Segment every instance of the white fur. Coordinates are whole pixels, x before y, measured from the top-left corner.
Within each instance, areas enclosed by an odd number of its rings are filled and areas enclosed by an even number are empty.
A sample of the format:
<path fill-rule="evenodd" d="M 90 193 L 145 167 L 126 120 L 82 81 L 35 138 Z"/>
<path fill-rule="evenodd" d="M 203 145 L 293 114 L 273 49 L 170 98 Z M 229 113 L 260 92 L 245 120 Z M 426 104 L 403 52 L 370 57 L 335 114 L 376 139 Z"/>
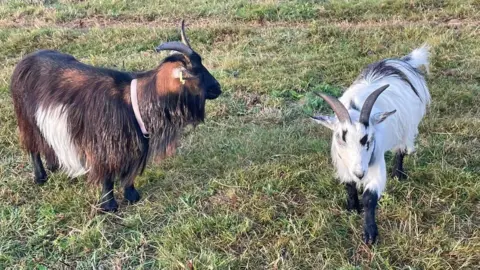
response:
<path fill-rule="evenodd" d="M 336 118 L 321 116 L 316 121 L 333 130 L 331 153 L 338 179 L 343 182 L 350 182 L 354 181 L 362 185 L 367 189 L 376 192 L 379 197 L 385 188 L 387 176 L 384 155 L 386 151 L 406 150 L 408 154 L 415 151 L 415 139 L 418 133 L 418 125 L 426 113 L 426 109 L 430 102 L 430 95 L 424 78 L 412 69 L 424 66 L 428 71 L 428 47 L 424 46 L 413 51 L 409 56 L 407 62 L 400 60 L 390 59 L 385 63 L 402 71 L 418 92 L 418 97 L 409 84 L 396 76 L 379 76 L 373 73 L 354 82 L 338 100 L 348 109 L 353 102 L 360 109 L 369 95 L 377 89 L 385 85 L 390 85 L 378 98 L 373 107 L 370 117 L 370 124 L 367 128 L 362 124 L 358 122 L 360 111 L 349 109 L 352 124 L 338 122 Z M 375 147 L 370 146 L 368 150 L 360 144 L 360 140 L 367 134 L 369 139 L 374 138 Z M 345 144 L 341 138 L 343 130 L 347 130 Z M 374 150 L 375 162 L 369 165 L 370 158 Z M 354 174 L 360 174 L 365 171 L 365 175 L 361 180 Z M 390 115 L 384 114 L 395 110 L 396 112 Z"/>
<path fill-rule="evenodd" d="M 426 43 L 421 47 L 416 49 L 409 54 L 410 59 L 411 58 L 408 62 L 414 67 L 419 68 L 423 66 L 426 70 L 428 74 L 429 70 L 429 59 L 428 61 L 429 55 L 429 47 Z"/>
<path fill-rule="evenodd" d="M 35 114 L 37 124 L 47 143 L 51 146 L 59 160 L 62 169 L 71 177 L 76 177 L 84 174 L 88 172 L 82 163 L 77 149 L 72 141 L 68 127 L 67 110 L 62 106 L 52 106 L 48 108 L 39 107 Z"/>
<path fill-rule="evenodd" d="M 175 78 L 179 78 L 184 75 L 182 74 L 187 71 L 186 70 L 184 67 L 181 67 L 173 69 L 172 73 L 172 77 Z"/>

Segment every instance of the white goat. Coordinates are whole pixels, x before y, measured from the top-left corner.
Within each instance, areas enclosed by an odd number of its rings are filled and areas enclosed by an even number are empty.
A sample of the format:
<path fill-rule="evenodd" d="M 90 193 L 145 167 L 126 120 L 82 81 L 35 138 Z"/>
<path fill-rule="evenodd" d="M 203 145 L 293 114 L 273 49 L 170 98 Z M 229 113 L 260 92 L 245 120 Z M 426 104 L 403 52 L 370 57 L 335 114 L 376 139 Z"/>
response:
<path fill-rule="evenodd" d="M 381 195 L 386 185 L 386 168 L 384 153 L 390 150 L 396 152 L 396 160 L 392 175 L 401 179 L 405 178 L 403 167 L 403 157 L 415 151 L 414 143 L 418 132 L 418 125 L 426 113 L 426 109 L 430 102 L 430 95 L 423 75 L 419 69 L 423 65 L 428 72 L 428 47 L 424 45 L 401 59 L 386 59 L 368 66 L 339 99 L 323 94 L 319 94 L 330 106 L 334 111 L 336 116 L 318 116 L 312 117 L 315 121 L 327 127 L 333 131 L 331 154 L 337 176 L 341 182 L 346 184 L 346 189 L 348 194 L 347 209 L 361 211 L 357 190 L 357 184 L 364 186 L 363 205 L 365 213 L 364 234 L 365 243 L 375 242 L 378 234 L 377 226 L 375 222 L 375 210 L 378 199 Z"/>

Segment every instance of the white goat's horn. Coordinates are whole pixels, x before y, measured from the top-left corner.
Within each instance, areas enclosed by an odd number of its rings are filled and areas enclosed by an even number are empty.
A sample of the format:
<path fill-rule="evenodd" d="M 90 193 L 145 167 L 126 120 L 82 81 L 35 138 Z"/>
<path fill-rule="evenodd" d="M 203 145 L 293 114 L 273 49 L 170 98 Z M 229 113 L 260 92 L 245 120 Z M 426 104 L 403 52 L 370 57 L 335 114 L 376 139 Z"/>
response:
<path fill-rule="evenodd" d="M 374 104 L 376 101 L 378 97 L 383 91 L 389 87 L 389 83 L 379 88 L 373 92 L 369 95 L 364 103 L 360 113 L 359 122 L 363 124 L 366 128 L 369 124 L 370 115 Z"/>
<path fill-rule="evenodd" d="M 345 107 L 337 98 L 330 96 L 326 94 L 314 92 L 317 95 L 324 99 L 334 111 L 339 121 L 343 123 L 343 122 L 347 122 L 351 124 L 351 119 L 347 109 Z"/>

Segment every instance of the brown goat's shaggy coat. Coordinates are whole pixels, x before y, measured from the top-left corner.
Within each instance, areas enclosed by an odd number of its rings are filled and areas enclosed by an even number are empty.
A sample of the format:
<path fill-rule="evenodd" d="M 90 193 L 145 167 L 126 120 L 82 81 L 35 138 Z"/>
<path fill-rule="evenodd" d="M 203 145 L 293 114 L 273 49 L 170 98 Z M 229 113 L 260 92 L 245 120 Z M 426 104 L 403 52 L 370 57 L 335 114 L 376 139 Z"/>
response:
<path fill-rule="evenodd" d="M 187 124 L 196 124 L 204 120 L 205 98 L 216 98 L 220 93 L 220 86 L 200 63 L 199 55 L 174 54 L 168 57 L 154 70 L 141 73 L 129 73 L 90 66 L 77 61 L 74 57 L 51 50 L 42 50 L 26 56 L 16 67 L 12 77 L 11 90 L 20 133 L 20 143 L 31 154 L 35 169 L 35 180 L 40 183 L 46 181 L 46 175 L 39 156 L 44 155 L 49 169 L 62 168 L 72 177 L 88 173 L 88 181 L 96 183 L 103 183 L 104 192 L 111 192 L 114 177 L 120 178 L 126 188 L 134 191 L 135 195 L 132 201 L 138 200 L 138 193 L 134 190 L 133 183 L 136 175 L 142 172 L 149 158 L 165 156 L 173 151 L 183 126 Z M 149 133 L 149 137 L 144 136 L 135 117 L 132 107 L 130 93 L 130 86 L 133 79 L 137 79 L 138 102 L 141 116 Z M 183 83 L 172 75 L 176 69 L 186 70 L 191 77 Z M 101 205 L 105 210 L 116 210 L 116 202 L 112 209 L 107 205 Z"/>

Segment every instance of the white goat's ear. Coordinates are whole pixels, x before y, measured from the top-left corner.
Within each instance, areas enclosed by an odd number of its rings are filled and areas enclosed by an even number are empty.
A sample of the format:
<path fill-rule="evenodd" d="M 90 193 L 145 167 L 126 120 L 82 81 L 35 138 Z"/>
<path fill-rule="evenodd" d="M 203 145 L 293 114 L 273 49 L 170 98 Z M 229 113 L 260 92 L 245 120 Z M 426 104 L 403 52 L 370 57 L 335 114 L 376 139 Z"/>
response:
<path fill-rule="evenodd" d="M 330 129 L 330 130 L 334 130 L 335 125 L 337 122 L 337 121 L 336 117 L 330 116 L 318 115 L 320 116 L 312 116 L 311 119 L 312 119 L 317 123 L 321 124 L 326 127 Z"/>
<path fill-rule="evenodd" d="M 378 124 L 382 122 L 391 115 L 395 113 L 397 111 L 395 110 L 388 112 L 382 112 L 374 114 L 371 118 L 371 120 L 374 125 Z"/>
<path fill-rule="evenodd" d="M 174 68 L 172 74 L 173 78 L 182 79 L 190 79 L 194 77 L 195 76 L 188 71 L 188 70 L 183 67 L 177 67 L 179 68 Z"/>

